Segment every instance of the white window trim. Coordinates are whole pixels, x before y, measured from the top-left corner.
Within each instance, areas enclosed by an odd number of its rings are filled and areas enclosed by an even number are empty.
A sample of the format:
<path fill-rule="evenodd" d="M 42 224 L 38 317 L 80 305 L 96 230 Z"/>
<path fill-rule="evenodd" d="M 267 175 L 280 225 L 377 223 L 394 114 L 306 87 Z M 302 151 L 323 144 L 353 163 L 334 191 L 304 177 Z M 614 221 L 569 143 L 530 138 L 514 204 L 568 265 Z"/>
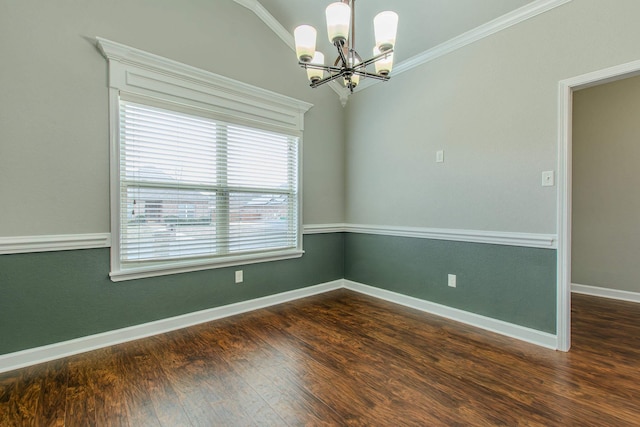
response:
<path fill-rule="evenodd" d="M 203 70 L 98 37 L 97 46 L 108 61 L 109 73 L 111 184 L 111 280 L 119 281 L 262 262 L 302 257 L 302 235 L 303 231 L 302 212 L 302 134 L 304 127 L 304 114 L 311 108 L 311 104 L 243 83 Z M 221 120 L 271 131 L 287 133 L 299 137 L 298 220 L 298 247 L 294 250 L 288 250 L 258 255 L 241 255 L 212 259 L 189 261 L 149 267 L 122 268 L 120 261 L 120 221 L 119 208 L 120 202 L 119 175 L 119 102 L 120 93 L 166 101 L 202 111 Z"/>

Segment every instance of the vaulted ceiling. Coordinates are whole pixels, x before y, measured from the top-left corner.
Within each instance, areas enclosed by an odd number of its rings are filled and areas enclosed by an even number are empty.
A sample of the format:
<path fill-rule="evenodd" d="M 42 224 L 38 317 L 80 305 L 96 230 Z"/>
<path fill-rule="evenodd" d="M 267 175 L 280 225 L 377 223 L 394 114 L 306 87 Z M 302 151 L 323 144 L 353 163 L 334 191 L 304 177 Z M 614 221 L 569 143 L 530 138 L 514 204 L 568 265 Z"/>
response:
<path fill-rule="evenodd" d="M 384 10 L 392 10 L 399 14 L 399 24 L 394 63 L 398 64 L 417 54 L 421 53 L 528 4 L 533 0 L 398 0 L 394 1 L 382 0 L 355 0 L 356 20 L 356 48 L 363 58 L 371 57 L 374 44 L 373 19 L 376 14 Z M 300 24 L 312 24 L 318 31 L 317 49 L 324 52 L 329 58 L 334 56 L 333 48 L 327 38 L 325 18 L 325 9 L 333 0 L 259 0 L 266 10 L 290 33 Z"/>
<path fill-rule="evenodd" d="M 374 44 L 373 19 L 376 14 L 384 10 L 394 10 L 399 16 L 398 32 L 394 54 L 394 65 L 391 75 L 395 76 L 490 35 L 559 6 L 572 0 L 399 0 L 393 1 L 377 0 L 351 0 L 352 7 L 355 1 L 356 21 L 356 49 L 363 59 L 371 57 Z M 335 50 L 326 36 L 325 8 L 334 0 L 233 0 L 254 11 L 290 48 L 294 49 L 293 31 L 299 24 L 312 24 L 318 31 L 317 49 L 325 54 L 326 63 L 333 62 Z M 343 105 L 347 102 L 349 91 L 336 81 L 328 84 L 339 96 Z M 358 92 L 377 83 L 376 79 L 363 79 L 354 92 Z"/>

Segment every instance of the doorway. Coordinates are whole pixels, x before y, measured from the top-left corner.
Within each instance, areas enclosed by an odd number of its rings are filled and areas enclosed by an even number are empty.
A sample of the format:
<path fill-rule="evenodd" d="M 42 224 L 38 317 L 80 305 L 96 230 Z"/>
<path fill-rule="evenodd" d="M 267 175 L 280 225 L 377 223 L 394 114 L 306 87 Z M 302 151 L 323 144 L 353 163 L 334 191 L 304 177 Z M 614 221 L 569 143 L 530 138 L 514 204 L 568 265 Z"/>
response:
<path fill-rule="evenodd" d="M 559 83 L 558 164 L 558 193 L 557 228 L 558 234 L 557 279 L 557 327 L 558 351 L 569 351 L 571 344 L 571 232 L 572 206 L 572 131 L 573 109 L 573 91 L 599 85 L 626 78 L 640 75 L 640 60 L 564 80 Z"/>

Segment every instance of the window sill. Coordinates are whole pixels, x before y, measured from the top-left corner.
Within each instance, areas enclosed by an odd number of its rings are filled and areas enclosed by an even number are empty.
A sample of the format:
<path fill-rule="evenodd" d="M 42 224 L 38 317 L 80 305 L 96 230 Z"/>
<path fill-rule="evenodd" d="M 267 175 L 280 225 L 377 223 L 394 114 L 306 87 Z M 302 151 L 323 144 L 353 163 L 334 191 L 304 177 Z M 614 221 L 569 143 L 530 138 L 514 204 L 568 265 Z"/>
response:
<path fill-rule="evenodd" d="M 166 264 L 142 267 L 124 268 L 111 272 L 110 277 L 113 282 L 117 282 L 145 278 L 212 269 L 266 262 L 300 258 L 304 254 L 304 250 L 294 250 L 258 255 L 240 255 L 217 260 L 204 260 Z"/>

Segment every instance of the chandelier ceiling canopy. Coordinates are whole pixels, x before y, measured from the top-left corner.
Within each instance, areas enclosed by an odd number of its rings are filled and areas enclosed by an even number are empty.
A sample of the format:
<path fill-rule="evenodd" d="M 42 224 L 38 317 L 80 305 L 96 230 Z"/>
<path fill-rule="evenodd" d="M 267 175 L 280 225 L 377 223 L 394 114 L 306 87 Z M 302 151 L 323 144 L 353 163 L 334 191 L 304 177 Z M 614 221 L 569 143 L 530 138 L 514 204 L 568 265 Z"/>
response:
<path fill-rule="evenodd" d="M 321 52 L 316 50 L 317 30 L 309 25 L 299 25 L 294 32 L 295 44 L 299 65 L 307 70 L 307 74 L 313 88 L 343 77 L 343 84 L 352 92 L 359 83 L 360 79 L 368 77 L 384 81 L 389 80 L 393 64 L 393 53 L 395 45 L 398 21 L 398 15 L 391 11 L 385 11 L 378 14 L 374 19 L 375 46 L 373 48 L 373 57 L 364 61 L 355 48 L 355 0 L 345 0 L 332 3 L 326 8 L 326 18 L 328 38 L 337 50 L 338 55 L 332 65 L 325 65 L 325 57 Z M 375 72 L 366 70 L 369 65 L 374 65 Z"/>

